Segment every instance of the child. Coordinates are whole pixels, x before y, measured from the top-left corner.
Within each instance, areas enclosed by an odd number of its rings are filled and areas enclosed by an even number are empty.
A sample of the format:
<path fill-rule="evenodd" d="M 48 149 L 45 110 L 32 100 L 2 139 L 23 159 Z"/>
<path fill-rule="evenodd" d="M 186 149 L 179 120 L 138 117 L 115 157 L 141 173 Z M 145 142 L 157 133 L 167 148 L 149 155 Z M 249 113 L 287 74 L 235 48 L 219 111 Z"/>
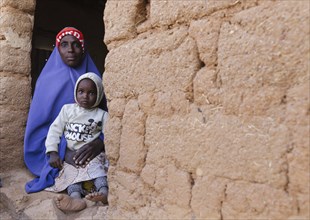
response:
<path fill-rule="evenodd" d="M 108 190 L 107 177 L 107 172 L 108 162 L 105 158 L 103 153 L 99 155 L 89 162 L 86 167 L 75 167 L 65 162 L 63 165 L 58 153 L 58 146 L 61 140 L 63 134 L 67 142 L 67 148 L 75 151 L 91 141 L 98 138 L 103 129 L 108 116 L 107 112 L 97 107 L 103 96 L 103 87 L 101 78 L 94 73 L 88 72 L 79 77 L 75 85 L 74 92 L 74 96 L 76 103 L 64 105 L 56 119 L 51 125 L 49 129 L 45 144 L 46 146 L 46 153 L 49 157 L 49 162 L 50 166 L 61 169 L 59 175 L 55 180 L 55 184 L 45 190 L 56 192 L 60 192 L 67 189 L 68 195 L 61 195 L 54 199 L 55 205 L 60 209 L 64 211 L 79 211 L 86 208 L 86 203 L 81 197 L 85 195 L 86 199 L 96 202 L 100 201 L 107 203 Z M 85 186 L 91 179 L 94 186 L 93 191 L 87 194 Z"/>

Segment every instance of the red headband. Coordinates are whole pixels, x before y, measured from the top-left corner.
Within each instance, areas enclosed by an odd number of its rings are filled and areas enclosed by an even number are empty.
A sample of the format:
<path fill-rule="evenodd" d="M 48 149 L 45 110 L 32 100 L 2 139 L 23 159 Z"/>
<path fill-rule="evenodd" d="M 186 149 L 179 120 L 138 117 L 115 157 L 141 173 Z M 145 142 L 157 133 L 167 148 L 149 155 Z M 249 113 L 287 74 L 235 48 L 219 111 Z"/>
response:
<path fill-rule="evenodd" d="M 67 27 L 63 29 L 57 34 L 56 39 L 56 46 L 59 47 L 60 42 L 63 37 L 69 35 L 71 35 L 75 37 L 80 41 L 83 51 L 84 51 L 84 37 L 82 33 L 83 32 L 81 32 L 75 28 L 71 27 Z"/>

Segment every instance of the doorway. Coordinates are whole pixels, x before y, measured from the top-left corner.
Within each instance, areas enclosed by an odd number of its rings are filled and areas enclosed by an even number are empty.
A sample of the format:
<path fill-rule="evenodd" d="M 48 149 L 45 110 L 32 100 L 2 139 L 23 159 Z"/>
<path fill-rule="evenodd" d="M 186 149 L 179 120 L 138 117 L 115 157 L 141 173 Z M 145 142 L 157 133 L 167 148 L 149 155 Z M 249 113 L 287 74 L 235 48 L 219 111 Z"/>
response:
<path fill-rule="evenodd" d="M 55 44 L 55 38 L 58 32 L 65 27 L 69 26 L 77 28 L 83 33 L 86 40 L 87 47 L 89 52 L 99 71 L 102 73 L 104 72 L 104 64 L 105 58 L 108 52 L 107 48 L 103 41 L 104 35 L 104 31 L 103 14 L 106 2 L 106 0 L 36 0 L 36 8 L 34 18 L 34 24 L 32 40 L 31 63 L 31 78 L 32 94 L 37 79 L 53 49 Z"/>

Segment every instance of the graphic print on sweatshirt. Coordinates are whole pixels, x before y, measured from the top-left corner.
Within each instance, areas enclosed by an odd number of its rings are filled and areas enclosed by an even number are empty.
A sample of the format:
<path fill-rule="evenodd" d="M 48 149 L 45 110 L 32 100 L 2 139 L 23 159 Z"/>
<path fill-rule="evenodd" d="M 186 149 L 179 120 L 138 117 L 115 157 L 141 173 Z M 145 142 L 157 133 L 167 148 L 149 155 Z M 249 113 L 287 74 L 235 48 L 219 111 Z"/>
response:
<path fill-rule="evenodd" d="M 90 122 L 85 124 L 81 123 L 67 123 L 65 127 L 65 133 L 64 131 L 65 137 L 68 141 L 69 140 L 81 142 L 84 142 L 92 138 L 94 133 L 96 133 L 102 129 L 102 121 L 96 122 L 95 123 L 94 119 L 89 119 L 88 122 Z"/>

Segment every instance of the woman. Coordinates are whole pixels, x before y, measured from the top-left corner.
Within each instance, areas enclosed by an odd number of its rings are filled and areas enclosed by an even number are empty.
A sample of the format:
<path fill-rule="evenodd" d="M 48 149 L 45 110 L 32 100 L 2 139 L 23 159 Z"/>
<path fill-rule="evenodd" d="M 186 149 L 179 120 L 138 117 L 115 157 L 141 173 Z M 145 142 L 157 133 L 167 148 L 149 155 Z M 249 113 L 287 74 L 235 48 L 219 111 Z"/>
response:
<path fill-rule="evenodd" d="M 48 163 L 48 159 L 45 155 L 45 141 L 49 127 L 55 119 L 63 106 L 65 104 L 74 102 L 74 87 L 77 80 L 81 75 L 87 72 L 93 72 L 102 77 L 92 60 L 85 47 L 83 34 L 78 30 L 71 27 L 67 27 L 60 31 L 56 37 L 56 46 L 43 69 L 37 81 L 29 111 L 24 140 L 24 160 L 27 167 L 36 178 L 26 184 L 25 189 L 27 193 L 31 193 L 40 191 L 54 184 L 54 179 L 58 176 L 59 169 L 51 167 Z M 73 165 L 85 166 L 91 160 L 104 150 L 102 137 L 84 146 L 78 152 L 66 152 L 66 142 L 62 136 L 59 148 L 59 154 L 61 159 Z M 100 106 L 106 110 L 105 99 Z"/>

